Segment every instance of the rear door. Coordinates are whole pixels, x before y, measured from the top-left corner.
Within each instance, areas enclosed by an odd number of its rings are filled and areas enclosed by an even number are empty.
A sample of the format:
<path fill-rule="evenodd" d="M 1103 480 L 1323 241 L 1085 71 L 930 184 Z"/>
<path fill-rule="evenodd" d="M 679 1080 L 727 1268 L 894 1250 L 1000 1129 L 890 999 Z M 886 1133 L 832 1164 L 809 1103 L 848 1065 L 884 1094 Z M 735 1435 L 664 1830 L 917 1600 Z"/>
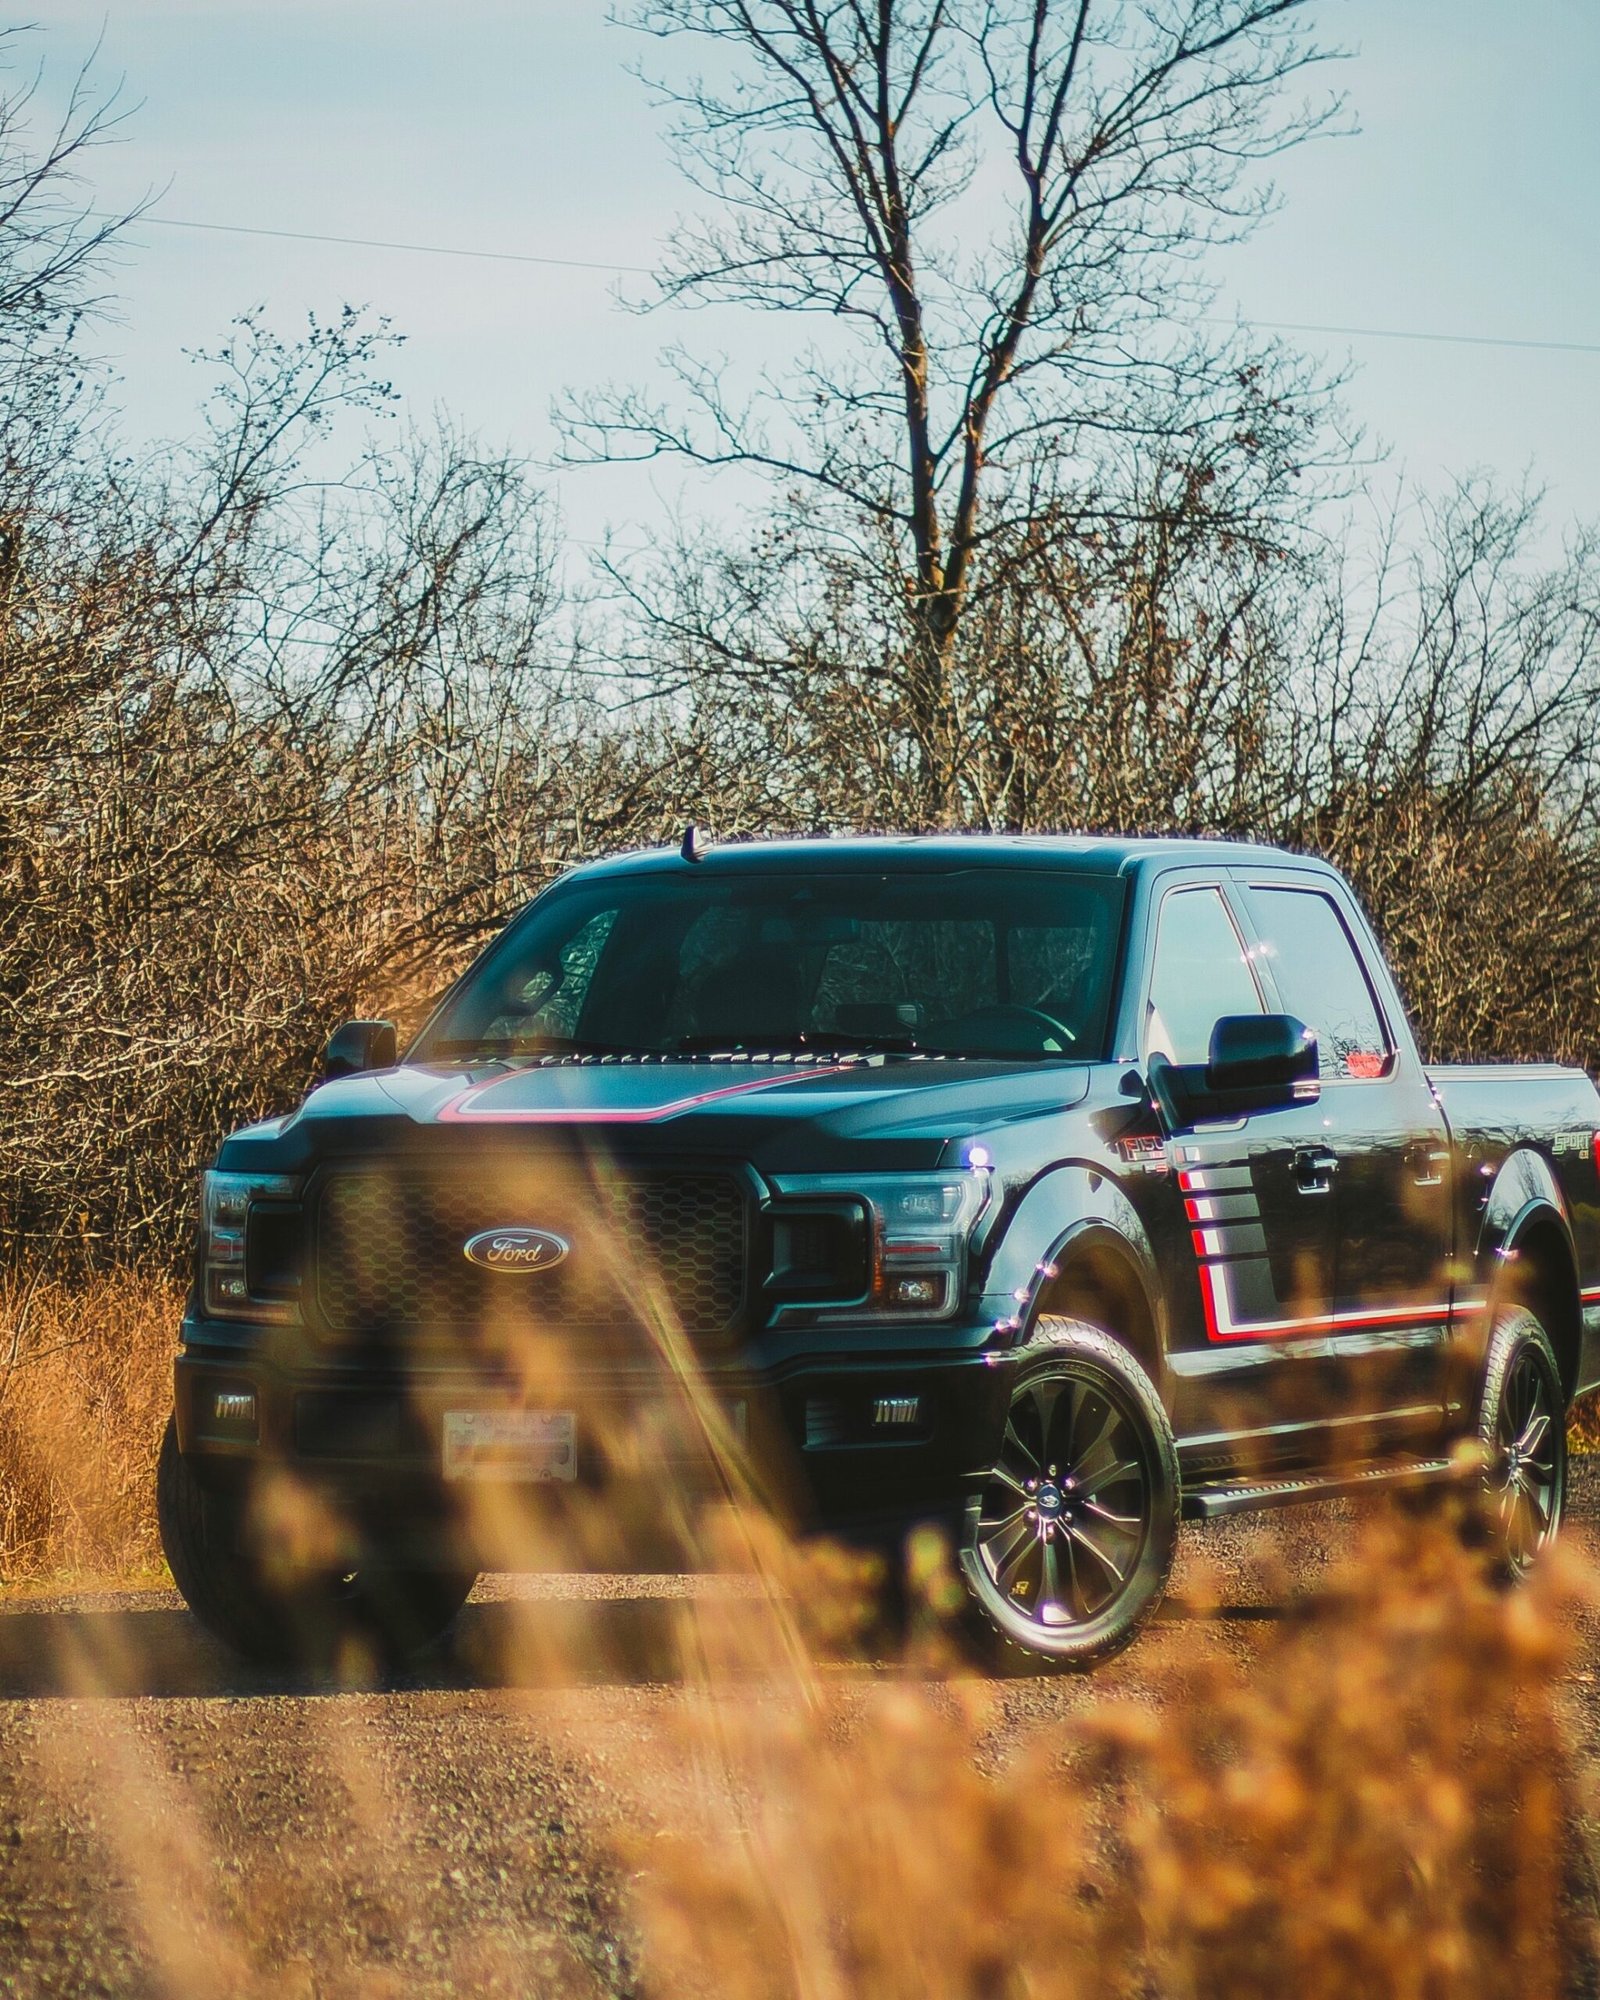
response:
<path fill-rule="evenodd" d="M 1378 1418 L 1382 1441 L 1432 1428 L 1439 1416 L 1444 1342 L 1450 1319 L 1452 1226 L 1448 1135 L 1444 1118 L 1358 913 L 1338 882 L 1327 876 L 1263 870 L 1244 878 L 1244 898 L 1259 960 L 1283 1008 L 1318 1031 L 1322 1100 L 1337 1225 L 1329 1334 L 1338 1358 L 1343 1423 Z"/>

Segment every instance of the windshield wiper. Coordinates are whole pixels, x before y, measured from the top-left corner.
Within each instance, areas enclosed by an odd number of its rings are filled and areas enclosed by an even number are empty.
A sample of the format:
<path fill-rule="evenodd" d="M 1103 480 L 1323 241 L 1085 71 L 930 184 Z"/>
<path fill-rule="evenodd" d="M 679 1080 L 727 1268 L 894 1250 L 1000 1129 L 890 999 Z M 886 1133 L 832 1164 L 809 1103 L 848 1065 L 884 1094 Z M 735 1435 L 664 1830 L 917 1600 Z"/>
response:
<path fill-rule="evenodd" d="M 1015 1063 L 1068 1062 L 1082 1059 L 1069 1049 L 1012 1049 L 959 1046 L 905 1035 L 866 1033 L 851 1036 L 837 1031 L 801 1031 L 770 1034 L 717 1035 L 697 1033 L 679 1037 L 674 1044 L 674 1053 L 756 1056 L 799 1053 L 820 1059 L 884 1055 L 917 1056 L 934 1059 Z"/>
<path fill-rule="evenodd" d="M 1069 1062 L 1083 1060 L 1067 1050 L 1046 1049 L 1042 1050 L 986 1049 L 929 1046 L 922 1050 L 923 1054 L 961 1060 L 1012 1063 Z"/>
<path fill-rule="evenodd" d="M 451 1059 L 478 1057 L 489 1060 L 516 1057 L 538 1057 L 548 1055 L 642 1055 L 656 1053 L 630 1046 L 563 1036 L 442 1038 L 431 1045 L 429 1055 Z"/>
<path fill-rule="evenodd" d="M 885 1036 L 873 1034 L 854 1036 L 801 1033 L 718 1035 L 698 1033 L 679 1037 L 674 1046 L 680 1053 L 802 1053 L 819 1056 L 861 1055 L 874 1053 L 925 1054 L 924 1046 L 911 1036 Z"/>

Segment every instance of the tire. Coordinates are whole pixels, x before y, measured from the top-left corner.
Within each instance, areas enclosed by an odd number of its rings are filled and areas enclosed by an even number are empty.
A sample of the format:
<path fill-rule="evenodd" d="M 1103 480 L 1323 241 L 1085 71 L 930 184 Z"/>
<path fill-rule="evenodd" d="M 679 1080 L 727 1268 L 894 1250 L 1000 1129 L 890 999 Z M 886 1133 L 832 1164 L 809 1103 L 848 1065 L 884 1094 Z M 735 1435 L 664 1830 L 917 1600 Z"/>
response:
<path fill-rule="evenodd" d="M 1116 1338 L 1087 1322 L 1045 1317 L 1020 1360 L 998 1462 L 968 1501 L 960 1551 L 961 1568 L 980 1620 L 1000 1647 L 1001 1662 L 1088 1669 L 1121 1650 L 1163 1598 L 1176 1547 L 1181 1483 L 1173 1434 L 1155 1386 L 1135 1358 Z"/>
<path fill-rule="evenodd" d="M 1554 1350 L 1537 1316 L 1525 1307 L 1513 1306 L 1496 1315 L 1484 1366 L 1475 1434 L 1483 1455 L 1481 1524 L 1500 1575 L 1508 1582 L 1520 1582 L 1560 1529 L 1565 1507 L 1567 1469 L 1564 1395 Z"/>
<path fill-rule="evenodd" d="M 240 1496 L 202 1486 L 178 1447 L 175 1422 L 169 1419 L 158 1462 L 157 1503 L 162 1546 L 177 1587 L 192 1611 L 211 1632 L 245 1660 L 263 1666 L 320 1668 L 338 1662 L 352 1646 L 375 1665 L 404 1664 L 442 1637 L 466 1601 L 476 1579 L 474 1571 L 371 1565 L 341 1576 L 319 1571 L 268 1575 L 267 1567 L 248 1552 Z"/>

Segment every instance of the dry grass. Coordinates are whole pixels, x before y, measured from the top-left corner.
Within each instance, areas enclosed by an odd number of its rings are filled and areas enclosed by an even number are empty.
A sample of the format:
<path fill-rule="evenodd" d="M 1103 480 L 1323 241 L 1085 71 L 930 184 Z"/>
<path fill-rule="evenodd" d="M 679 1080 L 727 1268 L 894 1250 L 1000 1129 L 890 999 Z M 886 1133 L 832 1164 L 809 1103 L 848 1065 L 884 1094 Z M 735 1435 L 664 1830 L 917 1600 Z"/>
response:
<path fill-rule="evenodd" d="M 1153 1660 L 1136 1687 L 1044 1727 L 997 1767 L 987 1751 L 1003 1688 L 962 1676 L 937 1638 L 919 1641 L 904 1678 L 866 1692 L 819 1671 L 786 1619 L 794 1558 L 772 1544 L 761 1566 L 776 1585 L 763 1623 L 744 1605 L 709 1600 L 692 1608 L 693 1655 L 706 1663 L 699 1720 L 724 1809 L 693 1828 L 625 1850 L 636 1867 L 652 1994 L 855 2000 L 1074 2000 L 1088 1994 L 1208 1996 L 1221 2000 L 1555 1996 L 1580 1942 L 1561 1899 L 1578 1807 L 1552 1694 L 1571 1644 L 1567 1611 L 1592 1585 L 1570 1553 L 1548 1563 L 1529 1591 L 1499 1592 L 1443 1526 L 1387 1514 L 1370 1519 L 1328 1589 L 1251 1663 L 1146 1640 Z"/>
<path fill-rule="evenodd" d="M 1592 1393 L 1577 1400 L 1570 1411 L 1568 1427 L 1569 1451 L 1580 1454 L 1600 1453 L 1600 1393 Z"/>
<path fill-rule="evenodd" d="M 183 1295 L 173 1284 L 122 1270 L 76 1285 L 12 1279 L 0 1287 L 0 1581 L 8 1585 L 69 1577 L 114 1579 L 159 1571 L 163 1565 L 154 1519 L 154 1466 L 162 1430 L 171 1407 L 171 1372 Z"/>

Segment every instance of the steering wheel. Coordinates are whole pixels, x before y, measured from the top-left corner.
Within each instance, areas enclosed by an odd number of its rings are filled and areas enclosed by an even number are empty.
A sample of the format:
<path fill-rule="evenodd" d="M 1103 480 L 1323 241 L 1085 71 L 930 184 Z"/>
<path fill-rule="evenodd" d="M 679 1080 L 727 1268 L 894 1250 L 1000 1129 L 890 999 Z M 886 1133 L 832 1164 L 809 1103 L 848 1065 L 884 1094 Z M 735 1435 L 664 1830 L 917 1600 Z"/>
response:
<path fill-rule="evenodd" d="M 1075 1044 L 1078 1038 L 1074 1030 L 1063 1021 L 1043 1008 L 1019 1003 L 997 1002 L 974 1010 L 962 1018 L 960 1025 L 964 1026 L 978 1022 L 1011 1019 L 1022 1020 L 1043 1031 L 1041 1040 L 1056 1040 L 1067 1045 Z"/>

